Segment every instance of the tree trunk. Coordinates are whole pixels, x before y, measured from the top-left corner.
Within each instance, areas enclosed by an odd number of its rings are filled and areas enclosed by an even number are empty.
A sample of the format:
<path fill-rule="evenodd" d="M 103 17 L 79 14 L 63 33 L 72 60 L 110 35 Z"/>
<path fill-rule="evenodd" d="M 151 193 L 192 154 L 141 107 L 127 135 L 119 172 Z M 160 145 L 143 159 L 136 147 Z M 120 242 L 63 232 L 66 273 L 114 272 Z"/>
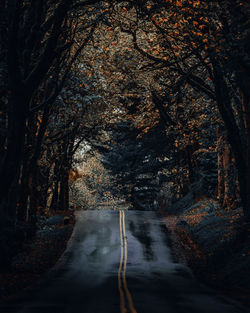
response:
<path fill-rule="evenodd" d="M 37 219 L 37 215 L 38 197 L 38 193 L 37 186 L 38 188 L 37 182 L 38 168 L 36 167 L 34 167 L 31 172 L 30 175 L 30 191 L 31 189 L 30 196 L 30 205 L 28 215 L 28 221 L 31 226 L 31 231 L 29 235 L 32 236 L 35 234 Z"/>
<path fill-rule="evenodd" d="M 245 167 L 245 180 L 244 178 L 246 185 L 246 203 L 247 211 L 246 209 L 245 214 L 247 217 L 248 221 L 250 221 L 250 95 L 248 95 L 249 91 L 249 90 L 250 89 L 246 90 L 242 96 L 242 105 L 243 117 L 245 129 L 245 143 L 246 147 L 245 152 L 246 156 L 245 158 L 246 162 Z"/>
<path fill-rule="evenodd" d="M 33 117 L 28 120 L 28 123 L 25 137 L 26 139 L 25 141 L 23 162 L 21 174 L 20 190 L 19 195 L 17 209 L 17 217 L 19 221 L 27 221 L 28 215 L 28 207 L 27 209 L 29 194 L 30 196 L 30 179 L 31 163 L 31 158 L 33 151 L 36 129 L 37 125 L 36 120 L 37 119 L 32 116 Z"/>
<path fill-rule="evenodd" d="M 60 187 L 59 202 L 59 206 L 60 210 L 67 210 L 69 206 L 69 186 L 68 182 L 69 178 L 68 170 L 67 169 L 63 169 L 62 178 L 61 177 Z"/>
<path fill-rule="evenodd" d="M 217 140 L 217 148 L 218 166 L 218 178 L 217 193 L 217 197 L 219 201 L 220 205 L 221 204 L 223 203 L 224 193 L 224 176 L 223 157 L 224 143 L 224 139 L 225 139 L 223 134 L 219 134 L 220 131 L 222 131 L 218 129 L 217 132 L 218 139 Z"/>
<path fill-rule="evenodd" d="M 56 210 L 58 207 L 59 188 L 59 183 L 60 177 L 59 168 L 60 170 L 59 162 L 57 159 L 55 162 L 53 176 L 53 181 L 52 194 L 53 192 L 50 208 L 52 210 Z"/>
<path fill-rule="evenodd" d="M 232 155 L 231 150 L 229 145 L 225 141 L 223 156 L 224 179 L 224 195 L 223 202 L 222 206 L 225 208 L 230 208 L 231 210 L 234 206 L 235 200 L 235 191 L 234 170 L 232 166 Z"/>
<path fill-rule="evenodd" d="M 0 192 L 1 202 L 5 202 L 7 205 L 7 212 L 6 212 L 9 216 L 16 217 L 17 188 L 20 175 L 21 165 L 23 158 L 23 152 L 25 137 L 25 132 L 26 114 L 27 100 L 23 96 L 21 92 L 11 96 L 9 100 L 8 128 L 7 149 L 4 159 L 1 165 L 0 174 L 0 186 L 1 184 Z"/>
<path fill-rule="evenodd" d="M 50 209 L 52 210 L 56 210 L 58 208 L 58 204 L 59 188 L 59 182 L 57 179 L 54 183 L 53 193 Z"/>
<path fill-rule="evenodd" d="M 247 173 L 249 169 L 245 164 L 250 162 L 250 161 L 246 160 L 246 152 L 245 154 L 239 130 L 233 114 L 231 99 L 229 91 L 222 71 L 218 63 L 212 58 L 214 73 L 214 83 L 215 89 L 218 108 L 220 112 L 222 118 L 224 122 L 225 127 L 227 131 L 227 137 L 232 149 L 233 154 L 235 158 L 235 162 L 238 174 L 240 193 L 244 214 L 247 221 L 250 221 L 250 197 L 247 193 L 247 188 L 250 188 L 248 180 L 249 178 Z"/>

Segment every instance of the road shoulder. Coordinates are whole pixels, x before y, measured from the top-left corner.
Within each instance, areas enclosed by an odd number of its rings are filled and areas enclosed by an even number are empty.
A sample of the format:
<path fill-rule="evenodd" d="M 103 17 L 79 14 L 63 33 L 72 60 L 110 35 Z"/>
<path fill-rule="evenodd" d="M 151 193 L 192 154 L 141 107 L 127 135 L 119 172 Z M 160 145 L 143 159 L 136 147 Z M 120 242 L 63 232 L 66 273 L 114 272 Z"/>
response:
<path fill-rule="evenodd" d="M 249 239 L 248 234 L 243 233 L 240 225 L 242 225 L 242 213 L 240 209 L 225 213 L 220 211 L 215 201 L 207 199 L 205 199 L 183 210 L 182 209 L 180 214 L 169 214 L 166 212 L 162 212 L 164 220 L 171 237 L 171 243 L 174 256 L 179 262 L 188 264 L 196 276 L 199 280 L 238 301 L 246 306 L 250 307 L 250 301 L 249 297 L 250 291 L 250 262 Z"/>
<path fill-rule="evenodd" d="M 38 229 L 35 238 L 25 243 L 22 250 L 14 257 L 11 264 L 8 269 L 3 272 L 0 272 L 0 283 L 1 287 L 0 292 L 0 302 L 4 303 L 12 301 L 20 296 L 20 294 L 29 290 L 33 290 L 39 283 L 44 276 L 58 261 L 65 250 L 69 239 L 70 239 L 75 223 L 75 218 L 72 211 L 57 211 L 48 217 L 39 217 L 38 224 Z"/>

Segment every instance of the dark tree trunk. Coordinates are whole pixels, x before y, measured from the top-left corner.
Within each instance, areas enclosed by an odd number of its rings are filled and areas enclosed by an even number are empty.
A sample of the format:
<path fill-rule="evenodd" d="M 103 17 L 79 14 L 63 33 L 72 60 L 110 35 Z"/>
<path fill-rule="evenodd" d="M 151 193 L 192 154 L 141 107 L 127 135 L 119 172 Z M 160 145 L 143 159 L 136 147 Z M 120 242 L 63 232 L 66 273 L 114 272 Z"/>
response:
<path fill-rule="evenodd" d="M 228 142 L 230 143 L 235 160 L 235 164 L 237 169 L 239 182 L 240 191 L 240 195 L 242 203 L 245 218 L 249 221 L 250 217 L 250 199 L 247 194 L 248 182 L 249 177 L 246 176 L 247 168 L 246 164 L 249 162 L 246 158 L 245 150 L 242 143 L 242 139 L 233 114 L 231 99 L 226 82 L 221 69 L 218 63 L 213 59 L 214 77 L 214 83 L 218 107 L 225 126 L 227 132 Z"/>
<path fill-rule="evenodd" d="M 52 190 L 53 194 L 50 209 L 52 210 L 56 210 L 58 207 L 59 188 L 59 182 L 60 178 L 59 173 L 59 162 L 57 159 L 55 162 L 53 177 L 53 185 Z"/>
<path fill-rule="evenodd" d="M 0 186 L 1 184 L 0 192 L 1 200 L 7 204 L 7 213 L 9 216 L 16 217 L 17 189 L 23 157 L 23 152 L 25 137 L 26 110 L 28 101 L 23 95 L 21 91 L 11 96 L 9 100 L 8 128 L 7 149 L 4 159 L 1 165 L 0 172 Z"/>
<path fill-rule="evenodd" d="M 242 107 L 245 135 L 245 146 L 246 144 L 245 153 L 245 162 L 246 160 L 245 167 L 245 175 L 244 180 L 246 185 L 245 190 L 246 194 L 246 198 L 245 200 L 247 209 L 245 213 L 249 221 L 250 221 L 250 92 L 249 87 L 250 89 L 250 85 L 249 83 L 248 89 L 243 92 L 242 95 Z"/>
<path fill-rule="evenodd" d="M 218 166 L 218 176 L 217 193 L 217 197 L 219 201 L 220 205 L 221 204 L 223 203 L 224 193 L 224 173 L 223 160 L 224 142 L 225 138 L 223 133 L 220 133 L 223 131 L 221 128 L 217 130 L 217 148 Z"/>
<path fill-rule="evenodd" d="M 232 155 L 231 150 L 229 145 L 226 141 L 224 145 L 223 158 L 224 179 L 224 194 L 222 206 L 225 208 L 230 209 L 234 208 L 235 202 L 235 189 L 234 170 L 232 164 Z"/>
<path fill-rule="evenodd" d="M 63 170 L 61 181 L 60 184 L 59 205 L 59 209 L 62 210 L 67 210 L 69 206 L 69 186 L 68 182 L 69 178 L 68 170 L 66 169 Z"/>
<path fill-rule="evenodd" d="M 30 195 L 30 180 L 31 162 L 31 158 L 33 153 L 35 142 L 35 134 L 37 130 L 37 126 L 36 119 L 33 115 L 28 121 L 27 125 L 26 134 L 25 139 L 26 137 L 24 149 L 23 163 L 21 177 L 20 189 L 17 208 L 17 217 L 19 221 L 27 221 L 28 213 L 28 208 L 27 210 L 28 203 L 28 199 Z"/>

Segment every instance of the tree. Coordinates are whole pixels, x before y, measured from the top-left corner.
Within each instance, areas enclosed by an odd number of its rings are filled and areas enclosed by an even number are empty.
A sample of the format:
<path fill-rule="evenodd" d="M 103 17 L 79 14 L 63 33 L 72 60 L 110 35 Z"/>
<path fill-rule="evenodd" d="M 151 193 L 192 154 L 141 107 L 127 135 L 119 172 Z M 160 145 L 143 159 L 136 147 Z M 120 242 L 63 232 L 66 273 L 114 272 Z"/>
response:
<path fill-rule="evenodd" d="M 176 101 L 179 90 L 186 84 L 216 103 L 228 135 L 228 141 L 231 146 L 234 157 L 239 179 L 240 191 L 245 217 L 249 219 L 250 206 L 247 189 L 249 185 L 248 164 L 248 137 L 247 108 L 249 100 L 248 89 L 244 82 L 248 81 L 249 55 L 249 45 L 247 41 L 249 37 L 249 31 L 247 15 L 249 11 L 249 5 L 237 1 L 233 3 L 229 1 L 212 1 L 208 3 L 204 1 L 143 1 L 126 7 L 126 13 L 133 17 L 133 23 L 128 23 L 125 19 L 121 19 L 117 22 L 122 31 L 130 35 L 135 49 L 145 58 L 149 61 L 147 67 L 162 73 L 164 78 L 159 79 L 166 90 L 165 94 L 169 93 L 169 89 L 176 90 Z M 166 81 L 166 75 L 164 71 L 168 73 L 168 81 Z"/>
<path fill-rule="evenodd" d="M 2 58 L 1 69 L 1 75 L 7 79 L 1 87 L 1 131 L 0 166 L 0 206 L 2 214 L 11 221 L 8 227 L 15 236 L 18 226 L 17 221 L 28 222 L 34 229 L 36 222 L 36 214 L 38 206 L 46 201 L 37 197 L 38 191 L 48 180 L 49 173 L 43 164 L 44 155 L 48 158 L 50 151 L 44 148 L 44 140 L 49 134 L 48 129 L 51 116 L 56 113 L 55 104 L 58 97 L 71 73 L 72 66 L 79 58 L 83 49 L 91 38 L 97 25 L 105 14 L 105 4 L 100 6 L 97 1 L 50 1 L 45 3 L 41 1 L 10 1 L 1 2 L 1 14 L 3 18 L 1 25 L 2 46 L 1 53 Z M 75 151 L 75 140 L 79 128 L 75 123 L 68 138 L 61 141 L 62 154 L 66 155 L 64 165 L 64 173 L 61 178 L 66 183 L 66 170 L 70 163 L 71 154 Z M 66 207 L 67 199 L 67 191 L 61 194 L 61 201 Z M 15 238 L 9 240 L 14 242 Z"/>

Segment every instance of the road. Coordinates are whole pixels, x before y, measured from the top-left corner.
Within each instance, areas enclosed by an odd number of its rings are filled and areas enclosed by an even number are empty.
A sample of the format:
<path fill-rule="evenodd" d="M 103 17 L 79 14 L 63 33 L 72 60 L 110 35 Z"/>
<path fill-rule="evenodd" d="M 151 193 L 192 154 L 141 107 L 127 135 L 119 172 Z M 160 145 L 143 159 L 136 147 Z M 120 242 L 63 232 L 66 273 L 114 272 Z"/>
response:
<path fill-rule="evenodd" d="M 170 249 L 167 244 L 167 234 L 163 230 L 163 221 L 152 212 L 118 210 L 116 211 L 82 211 L 78 213 L 76 225 L 68 248 L 64 254 L 59 266 L 54 271 L 36 294 L 31 296 L 32 300 L 22 303 L 18 312 L 24 313 L 132 313 L 246 313 L 246 310 L 196 281 L 191 272 L 186 266 L 174 263 Z"/>

